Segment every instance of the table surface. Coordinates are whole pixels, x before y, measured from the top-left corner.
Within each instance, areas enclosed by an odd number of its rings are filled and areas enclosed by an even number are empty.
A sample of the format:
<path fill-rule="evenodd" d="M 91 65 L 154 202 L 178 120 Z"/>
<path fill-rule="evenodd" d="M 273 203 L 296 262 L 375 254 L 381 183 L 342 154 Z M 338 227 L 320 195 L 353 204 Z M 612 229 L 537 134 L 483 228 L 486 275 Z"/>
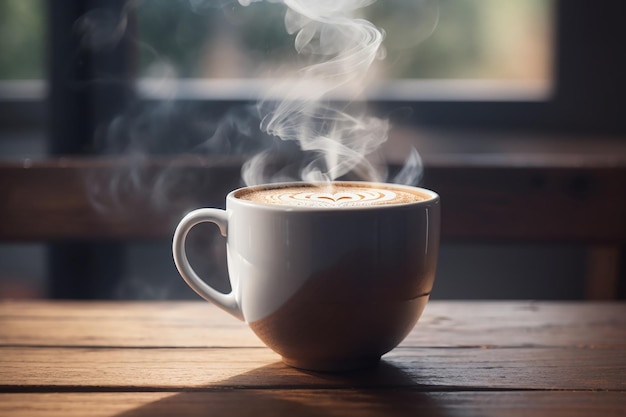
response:
<path fill-rule="evenodd" d="M 428 416 L 542 416 L 599 416 L 626 415 L 626 303 L 540 302 L 430 302 L 415 329 L 399 347 L 386 355 L 376 369 L 340 374 L 305 372 L 282 365 L 279 356 L 263 346 L 247 326 L 205 302 L 16 302 L 0 301 L 0 416 L 220 416 L 310 415 L 343 416 L 413 415 Z"/>

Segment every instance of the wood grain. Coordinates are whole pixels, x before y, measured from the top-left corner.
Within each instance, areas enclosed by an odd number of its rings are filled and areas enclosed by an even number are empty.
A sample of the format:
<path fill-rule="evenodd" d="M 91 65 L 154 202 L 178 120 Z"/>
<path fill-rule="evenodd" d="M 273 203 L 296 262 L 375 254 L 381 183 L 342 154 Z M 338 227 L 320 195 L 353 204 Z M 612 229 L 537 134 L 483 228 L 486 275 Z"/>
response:
<path fill-rule="evenodd" d="M 6 301 L 0 303 L 0 345 L 41 346 L 149 347 L 223 347 L 236 346 L 240 347 L 263 346 L 245 324 L 220 310 L 213 305 L 203 301 L 185 302 L 36 302 L 14 302 Z"/>
<path fill-rule="evenodd" d="M 246 325 L 205 301 L 179 302 L 36 302 L 0 301 L 0 345 L 9 346 L 158 347 L 258 347 L 264 346 Z M 407 347 L 508 347 L 557 346 L 626 347 L 626 303 L 526 302 L 492 301 L 488 302 L 430 301 L 422 317 L 413 331 L 401 345 Z"/>
<path fill-rule="evenodd" d="M 0 348 L 0 390 L 35 391 L 44 388 L 55 391 L 88 390 L 178 390 L 249 387 L 290 387 L 295 388 L 368 386 L 409 387 L 481 390 L 485 389 L 544 390 L 626 390 L 626 350 L 606 348 L 582 349 L 544 348 L 496 348 L 492 349 L 460 348 L 399 348 L 386 355 L 384 365 L 373 371 L 335 376 L 299 371 L 282 364 L 278 355 L 265 348 L 178 349 L 40 348 Z"/>
<path fill-rule="evenodd" d="M 45 240 L 98 238 L 112 239 L 169 238 L 182 215 L 191 209 L 203 206 L 223 206 L 225 194 L 241 184 L 240 170 L 243 159 L 181 157 L 134 160 L 130 159 L 63 158 L 50 160 L 0 163 L 0 240 Z M 449 155 L 425 159 L 424 185 L 438 192 L 442 197 L 443 239 L 504 241 L 509 240 L 619 243 L 626 240 L 626 159 L 618 155 L 598 157 L 579 155 Z"/>
<path fill-rule="evenodd" d="M 261 345 L 246 325 L 205 302 L 5 302 L 0 302 L 0 416 L 98 416 L 295 415 L 368 416 L 372 415 L 475 416 L 621 416 L 626 412 L 626 303 L 498 302 L 430 302 L 421 321 L 401 346 L 388 353 L 376 368 L 351 373 L 327 374 L 301 371 L 284 365 L 276 354 Z"/>
<path fill-rule="evenodd" d="M 157 158 L 149 160 L 85 158 L 76 157 L 19 163 L 0 163 L 0 192 L 3 198 L 0 202 L 0 240 L 31 241 L 35 240 L 100 239 L 149 239 L 171 237 L 177 222 L 189 211 L 202 206 L 224 207 L 226 193 L 240 185 L 240 173 L 241 161 L 224 158 L 205 159 L 189 157 L 167 159 Z"/>
<path fill-rule="evenodd" d="M 0 394 L 0 415 L 16 417 L 88 417 L 187 416 L 191 417 L 222 416 L 335 416 L 339 417 L 370 416 L 461 416 L 472 417 L 531 416 L 536 417 L 623 416 L 626 393 L 620 392 L 425 392 L 410 390 L 377 391 L 352 389 L 328 390 L 265 390 L 251 389 L 243 391 L 230 390 L 199 392 L 82 393 Z"/>

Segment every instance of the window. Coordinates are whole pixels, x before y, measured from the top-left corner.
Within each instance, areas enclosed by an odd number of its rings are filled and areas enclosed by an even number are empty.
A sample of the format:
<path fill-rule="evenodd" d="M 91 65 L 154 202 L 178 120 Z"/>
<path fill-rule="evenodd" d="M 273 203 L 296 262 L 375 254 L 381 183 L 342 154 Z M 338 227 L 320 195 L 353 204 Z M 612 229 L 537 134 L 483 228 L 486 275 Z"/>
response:
<path fill-rule="evenodd" d="M 0 80 L 40 80 L 46 77 L 45 65 L 45 44 L 44 40 L 45 28 L 45 11 L 43 0 L 3 0 L 0 4 L 0 52 Z"/>
<path fill-rule="evenodd" d="M 613 1 L 587 2 L 583 0 L 439 0 L 436 18 L 429 7 L 436 1 L 394 2 L 380 1 L 363 11 L 388 31 L 387 77 L 400 82 L 378 90 L 379 105 L 387 112 L 400 103 L 414 110 L 418 124 L 426 126 L 502 129 L 507 128 L 587 132 L 624 132 L 626 122 L 620 111 L 623 94 L 624 60 L 620 53 L 623 42 L 617 17 L 624 14 L 625 4 Z M 293 47 L 293 38 L 285 33 L 282 6 L 264 2 L 222 11 L 190 8 L 190 4 L 204 4 L 195 0 L 93 1 L 68 0 L 51 8 L 45 0 L 4 0 L 0 5 L 0 120 L 3 128 L 42 126 L 46 119 L 46 78 L 64 81 L 76 70 L 77 41 L 69 42 L 67 38 L 76 37 L 74 24 L 92 8 L 111 9 L 114 17 L 125 7 L 129 15 L 128 26 L 130 57 L 111 54 L 109 61 L 128 68 L 123 75 L 149 80 L 168 78 L 179 82 L 177 99 L 200 101 L 222 105 L 256 97 L 259 86 L 253 82 L 263 70 L 285 56 L 297 59 Z M 415 36 L 419 45 L 393 49 L 398 38 L 388 21 L 396 22 L 400 17 L 388 8 L 388 4 L 420 4 L 425 18 Z M 61 91 L 64 98 L 98 88 L 100 67 L 111 66 L 105 59 L 95 59 L 90 62 L 81 61 L 82 81 L 98 81 Z M 141 90 L 147 98 L 163 98 L 148 82 Z M 438 27 L 425 41 L 421 40 L 429 31 L 434 20 Z M 63 107 L 56 101 L 59 94 L 54 93 L 52 109 Z M 93 130 L 96 121 L 87 122 Z"/>
<path fill-rule="evenodd" d="M 42 155 L 45 151 L 45 135 L 43 128 L 46 113 L 44 101 L 47 93 L 44 81 L 47 77 L 46 64 L 46 17 L 44 0 L 2 0 L 0 4 L 0 159 L 9 159 Z"/>
<path fill-rule="evenodd" d="M 65 0 L 58 2 L 39 0 L 1 0 L 0 11 L 0 157 L 9 158 L 94 152 L 93 139 L 99 126 L 127 110 L 128 97 L 142 105 L 163 97 L 151 82 L 171 79 L 180 84 L 172 95 L 164 94 L 180 111 L 218 117 L 228 108 L 257 97 L 258 81 L 278 61 L 297 62 L 292 37 L 285 33 L 282 8 L 279 4 L 259 3 L 222 11 L 189 8 L 189 4 L 204 4 L 206 0 Z M 616 133 L 622 136 L 626 130 L 623 112 L 625 61 L 623 54 L 622 16 L 626 15 L 626 3 L 612 0 L 436 0 L 381 0 L 362 12 L 388 31 L 387 68 L 380 69 L 392 83 L 382 87 L 372 102 L 387 114 L 399 107 L 413 109 L 411 122 L 421 127 L 463 128 L 462 140 L 472 141 L 472 130 L 523 129 L 569 133 Z M 106 36 L 123 27 L 126 35 L 118 47 L 104 47 L 96 52 L 81 49 L 76 23 L 86 16 L 99 18 L 98 33 Z M 424 19 L 415 29 L 401 19 L 408 13 L 394 13 L 387 4 L 423 6 Z M 413 30 L 413 42 L 404 45 L 397 35 Z M 134 79 L 154 80 L 141 85 L 139 97 L 134 96 Z M 174 124 L 160 134 L 171 135 L 182 130 Z M 182 123 L 183 136 L 193 136 L 193 127 Z M 438 3 L 438 11 L 435 15 L 431 6 Z M 438 29 L 429 34 L 435 22 Z M 49 95 L 43 86 L 50 84 Z"/>
<path fill-rule="evenodd" d="M 376 70 L 383 85 L 375 89 L 374 98 L 410 100 L 438 98 L 457 99 L 546 99 L 552 80 L 552 60 L 554 53 L 553 31 L 554 27 L 553 4 L 552 0 L 433 0 L 389 2 L 382 0 L 360 10 L 359 14 L 385 31 L 386 59 L 380 62 Z M 210 97 L 252 98 L 259 88 L 263 78 L 281 74 L 281 68 L 293 69 L 304 66 L 294 47 L 294 36 L 287 33 L 285 27 L 285 5 L 259 1 L 248 6 L 230 5 L 222 9 L 203 7 L 190 8 L 186 1 L 149 0 L 142 3 L 137 10 L 140 64 L 139 77 L 151 81 L 153 86 L 164 80 L 175 80 L 189 86 L 184 94 Z M 148 94 L 158 94 L 158 89 L 145 88 Z"/>

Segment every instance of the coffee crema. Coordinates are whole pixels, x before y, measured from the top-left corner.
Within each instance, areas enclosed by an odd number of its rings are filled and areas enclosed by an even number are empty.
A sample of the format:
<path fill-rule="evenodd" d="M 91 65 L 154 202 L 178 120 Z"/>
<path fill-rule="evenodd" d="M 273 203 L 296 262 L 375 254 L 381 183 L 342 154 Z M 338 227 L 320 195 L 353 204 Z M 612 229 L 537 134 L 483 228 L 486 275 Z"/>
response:
<path fill-rule="evenodd" d="M 346 183 L 333 183 L 326 185 L 315 185 L 307 184 L 287 186 L 273 188 L 245 189 L 238 192 L 235 196 L 240 199 L 265 204 L 287 206 L 321 208 L 354 207 L 362 207 L 380 205 L 403 204 L 422 201 L 426 199 L 424 195 L 399 188 L 376 185 L 372 186 Z"/>

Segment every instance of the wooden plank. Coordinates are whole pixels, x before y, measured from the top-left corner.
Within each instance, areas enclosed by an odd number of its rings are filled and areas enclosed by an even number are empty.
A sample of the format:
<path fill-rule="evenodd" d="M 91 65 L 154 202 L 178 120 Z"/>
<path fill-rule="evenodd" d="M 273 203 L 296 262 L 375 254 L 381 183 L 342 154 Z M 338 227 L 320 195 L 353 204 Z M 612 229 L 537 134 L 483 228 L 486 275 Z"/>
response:
<path fill-rule="evenodd" d="M 0 193 L 4 196 L 0 203 L 0 240 L 32 240 L 101 238 L 116 239 L 170 237 L 175 226 L 185 212 L 200 206 L 223 206 L 226 193 L 241 184 L 240 169 L 243 159 L 181 157 L 169 159 L 100 159 L 76 158 L 0 164 Z M 443 219 L 442 232 L 444 239 L 464 240 L 468 239 L 511 240 L 623 242 L 626 238 L 626 163 L 625 158 L 546 155 L 514 155 L 431 157 L 425 161 L 424 185 L 439 192 L 442 198 Z M 603 213 L 593 217 L 588 213 Z"/>
<path fill-rule="evenodd" d="M 154 347 L 227 347 L 231 346 L 250 347 L 263 345 L 245 324 L 205 301 L 177 302 L 92 302 L 88 301 L 64 302 L 60 301 L 22 302 L 0 301 L 0 345 L 47 346 Z"/>
<path fill-rule="evenodd" d="M 259 347 L 264 346 L 246 325 L 205 301 L 169 302 L 119 302 L 1 301 L 0 306 L 0 345 L 9 346 L 193 347 Z M 626 347 L 626 303 L 494 301 L 488 302 L 464 301 L 431 301 L 414 330 L 403 343 L 403 347 L 512 347 L 551 346 Z"/>
<path fill-rule="evenodd" d="M 623 415 L 626 404 L 626 392 L 423 392 L 412 390 L 360 390 L 356 389 L 328 390 L 252 390 L 167 393 L 158 392 L 146 393 L 59 393 L 37 394 L 0 394 L 0 415 L 7 417 L 88 417 L 183 416 L 293 416 L 388 416 L 496 416 L 577 417 L 616 416 Z"/>
<path fill-rule="evenodd" d="M 205 159 L 189 157 L 142 160 L 124 159 L 64 158 L 50 160 L 0 164 L 0 192 L 3 197 L 0 201 L 0 240 L 14 240 L 18 241 L 76 239 L 145 239 L 170 237 L 182 216 L 192 209 L 204 206 L 224 207 L 226 193 L 240 185 L 240 161 L 224 158 Z"/>
<path fill-rule="evenodd" d="M 0 391 L 36 391 L 43 388 L 53 391 L 98 390 L 168 390 L 253 387 L 290 387 L 294 388 L 321 387 L 408 387 L 426 389 L 482 390 L 487 389 L 626 390 L 626 349 L 604 348 L 399 348 L 386 355 L 383 365 L 370 371 L 333 375 L 304 372 L 283 365 L 278 355 L 265 348 L 177 348 L 173 349 L 83 348 L 18 348 L 0 347 Z"/>
<path fill-rule="evenodd" d="M 462 166 L 425 166 L 424 185 L 440 193 L 442 204 L 442 238 L 464 241 L 486 240 L 493 241 L 522 241 L 603 242 L 624 242 L 626 235 L 626 173 L 626 167 L 593 167 L 585 166 L 549 167 L 530 165 L 515 165 L 508 162 L 504 165 Z"/>
<path fill-rule="evenodd" d="M 618 245 L 597 245 L 587 249 L 588 252 L 587 257 L 586 286 L 585 291 L 587 300 L 612 300 L 617 299 L 619 286 L 619 278 L 621 263 L 626 260 L 620 260 L 621 247 Z"/>
<path fill-rule="evenodd" d="M 423 319 L 404 344 L 387 355 L 376 369 L 335 375 L 299 371 L 282 364 L 276 354 L 258 344 L 249 328 L 205 302 L 156 303 L 150 302 L 1 302 L 0 307 L 0 416 L 78 415 L 85 416 L 194 415 L 454 415 L 548 415 L 553 416 L 622 415 L 626 407 L 626 303 L 430 302 Z"/>
<path fill-rule="evenodd" d="M 552 346 L 603 346 L 626 347 L 626 303 L 622 302 L 611 303 L 601 302 L 577 302 L 489 301 L 485 302 L 467 301 L 431 301 L 427 306 L 423 316 L 405 342 L 406 346 L 474 346 L 497 347 Z"/>

